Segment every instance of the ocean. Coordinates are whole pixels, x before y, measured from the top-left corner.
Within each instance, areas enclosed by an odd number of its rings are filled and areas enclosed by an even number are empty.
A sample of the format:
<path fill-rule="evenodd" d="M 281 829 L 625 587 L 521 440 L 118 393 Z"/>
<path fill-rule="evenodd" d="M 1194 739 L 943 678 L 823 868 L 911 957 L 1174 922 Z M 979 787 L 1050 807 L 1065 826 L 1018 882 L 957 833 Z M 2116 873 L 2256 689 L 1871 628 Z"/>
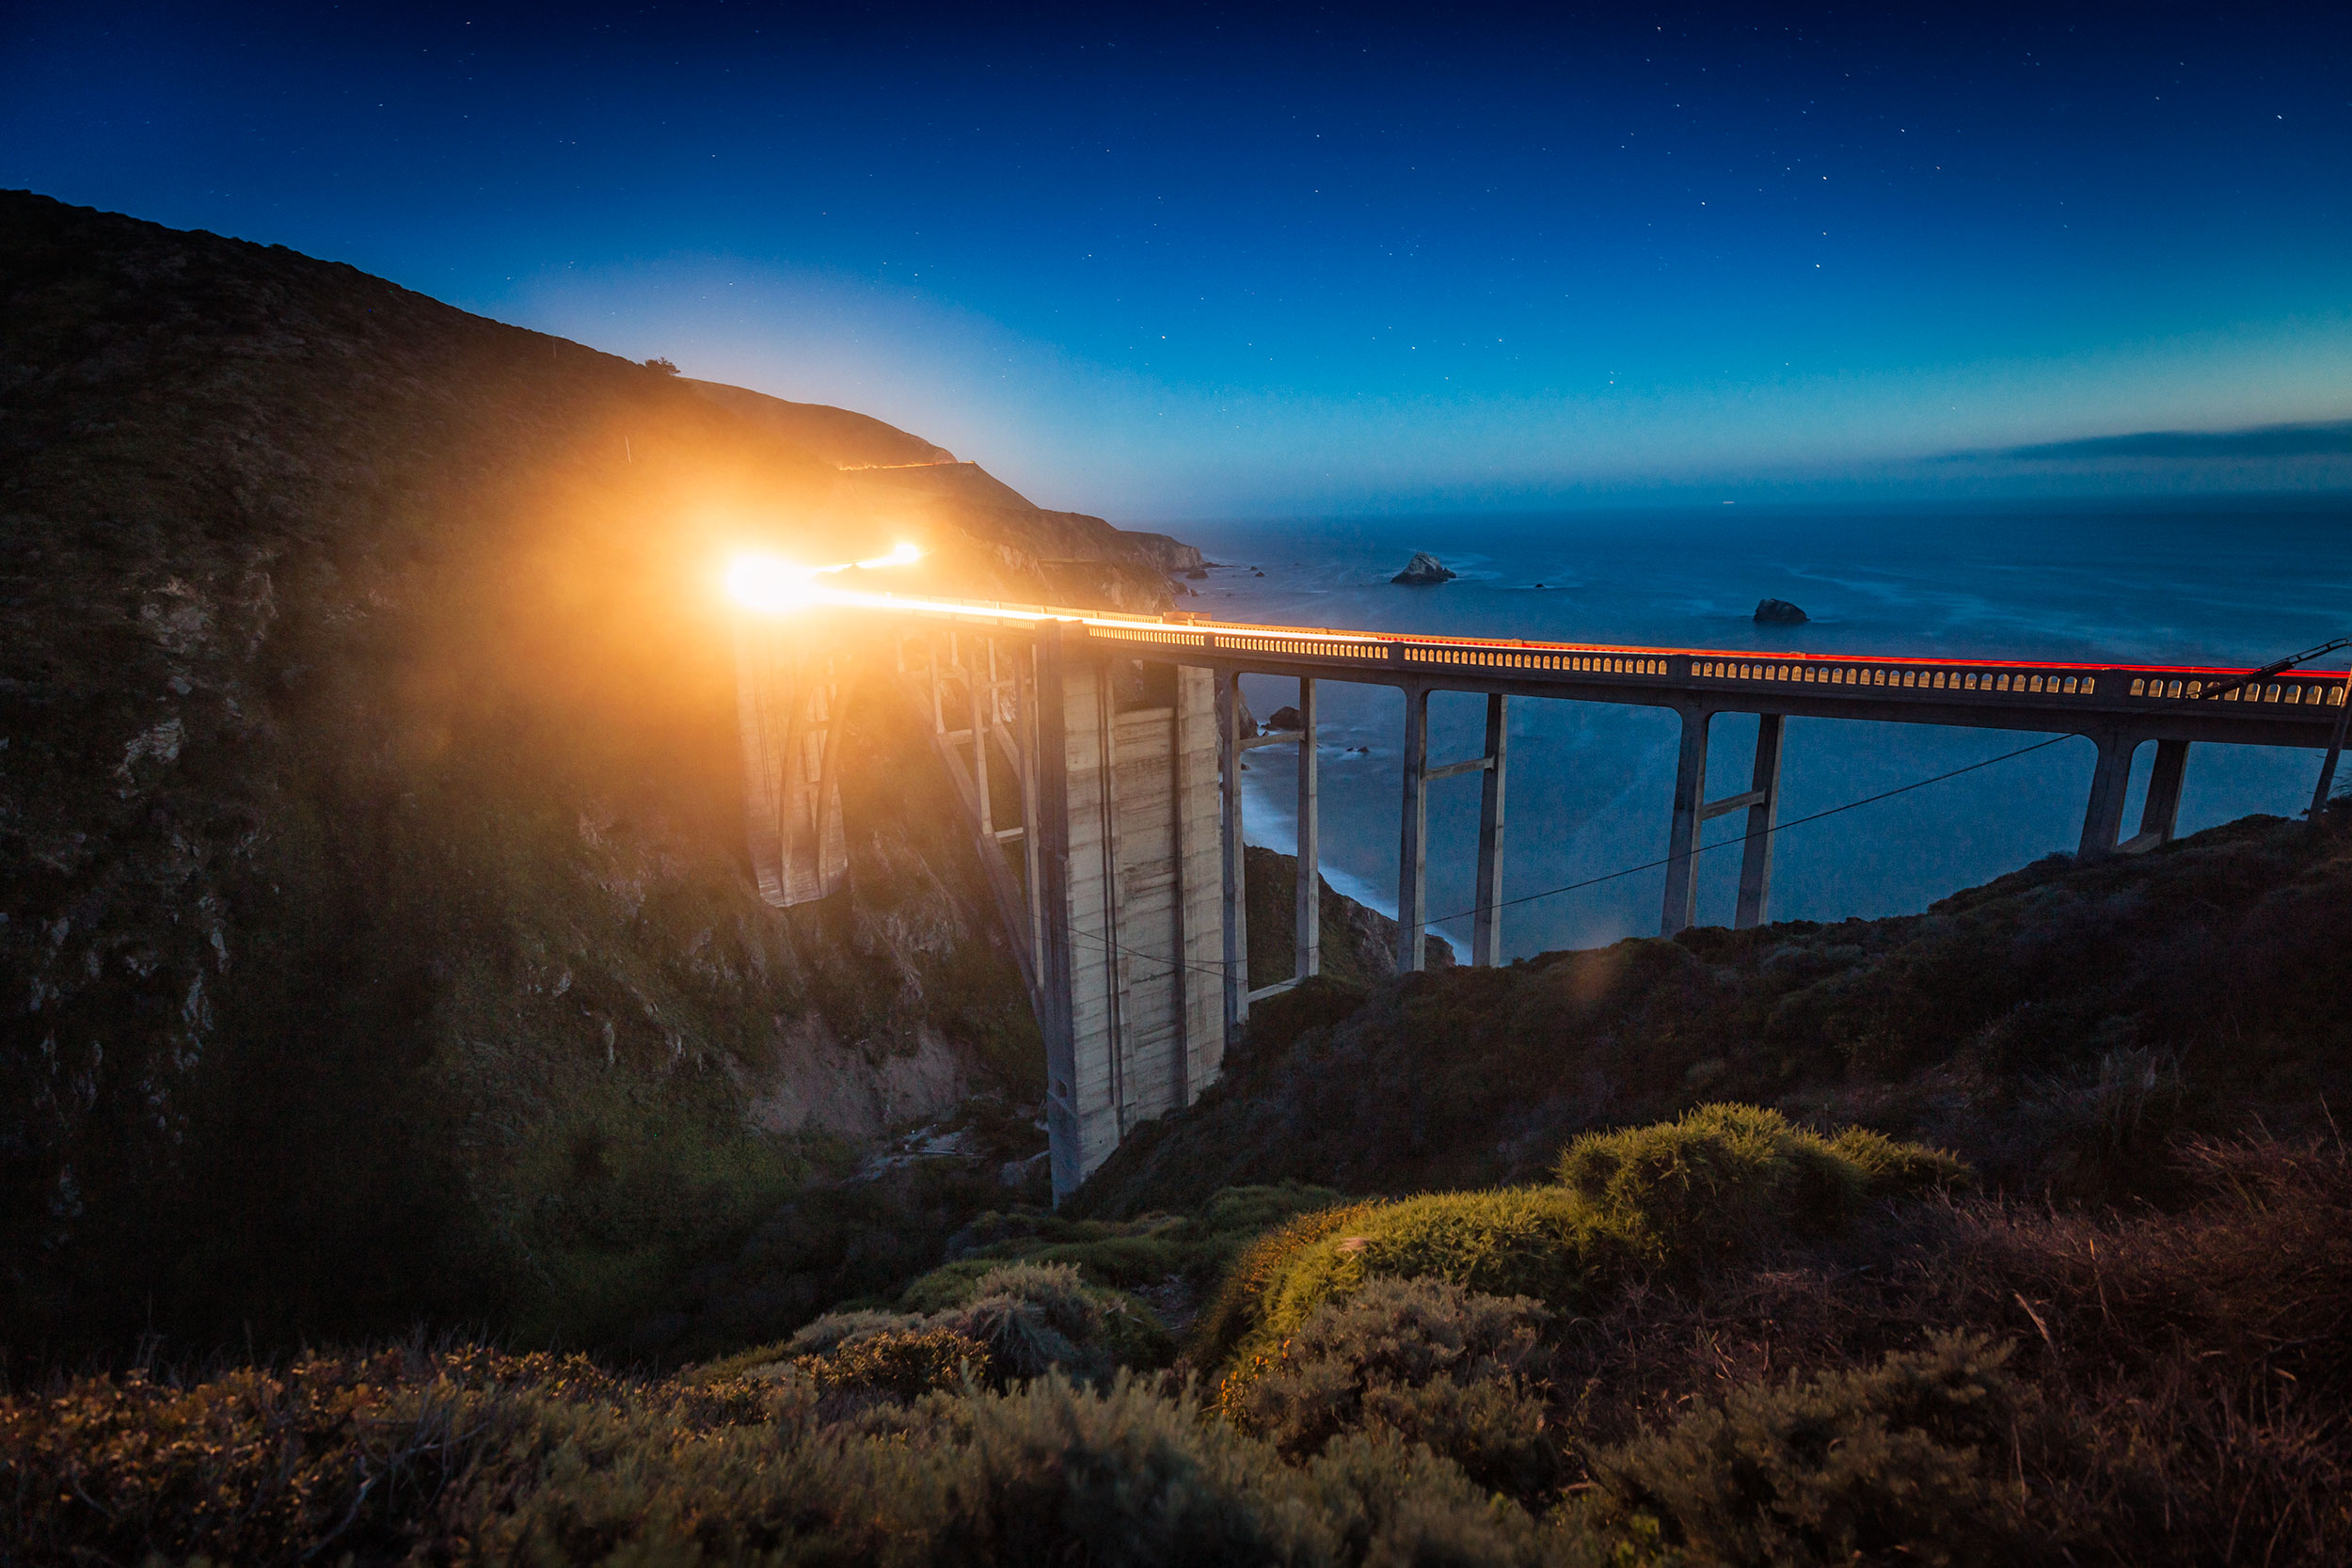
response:
<path fill-rule="evenodd" d="M 1851 654 L 2260 663 L 2352 632 L 2352 499 L 2340 498 L 2152 503 L 1804 508 L 1790 506 L 1167 524 L 1220 563 L 1183 605 L 1220 618 L 1364 629 Z M 1772 918 L 1825 921 L 1908 912 L 2077 843 L 2092 764 L 2090 742 L 2075 739 L 1781 833 L 1775 845 Z M 1518 699 L 1511 705 L 1504 896 L 1520 900 L 1662 856 L 1679 723 L 1669 710 Z M 1337 889 L 1394 912 L 1403 699 L 1393 689 L 1325 683 L 1320 689 L 1324 871 Z M 1797 718 L 1786 730 L 1780 819 L 1785 822 L 2014 750 L 2043 736 Z M 2253 813 L 2296 815 L 2309 804 L 2319 752 L 2201 745 L 2191 751 L 2179 822 L 2184 833 Z M 1597 944 L 1658 929 L 1664 872 L 1650 870 L 1513 906 L 1503 916 L 1507 956 Z M 1479 785 L 1468 775 L 1431 785 L 1428 898 L 1439 931 L 1467 951 Z M 1294 847 L 1295 754 L 1272 747 L 1248 753 L 1244 809 L 1250 842 Z M 1431 700 L 1431 764 L 1477 754 L 1483 736 L 1483 698 L 1440 692 Z M 1711 729 L 1709 799 L 1745 789 L 1756 721 L 1725 715 Z M 1699 921 L 1730 923 L 1740 852 L 1721 847 L 1700 858 Z M 1415 550 L 1431 550 L 1460 577 L 1434 589 L 1390 583 Z M 1259 718 L 1296 699 L 1293 681 L 1246 676 L 1245 690 Z M 1756 626 L 1752 611 L 1765 596 L 1793 601 L 1813 618 L 1801 627 Z M 2135 832 L 2153 745 L 2138 753 L 2123 832 Z M 1736 813 L 1708 824 L 1708 843 L 1737 841 L 1745 816 Z M 2345 669 L 2343 652 L 2312 668 Z"/>

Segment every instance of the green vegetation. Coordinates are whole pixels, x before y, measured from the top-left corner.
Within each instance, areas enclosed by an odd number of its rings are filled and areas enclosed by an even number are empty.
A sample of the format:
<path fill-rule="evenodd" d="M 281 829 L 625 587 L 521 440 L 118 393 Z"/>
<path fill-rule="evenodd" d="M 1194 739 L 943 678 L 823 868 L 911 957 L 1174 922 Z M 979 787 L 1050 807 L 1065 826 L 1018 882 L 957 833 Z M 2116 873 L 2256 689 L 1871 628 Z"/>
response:
<path fill-rule="evenodd" d="M 1595 1468 L 1604 1500 L 1587 1515 L 1692 1562 L 1772 1564 L 1796 1568 L 1870 1562 L 1996 1565 L 2064 1560 L 2054 1541 L 2037 1536 L 2029 1521 L 2025 1482 L 2011 1479 L 2010 1455 L 2032 1409 L 2031 1398 L 2006 1370 L 2007 1353 L 1972 1335 L 1939 1334 L 1921 1352 L 1892 1354 L 1877 1368 L 1836 1372 L 1798 1386 L 1751 1385 L 1734 1391 L 1720 1409 L 1704 1410 L 1604 1455 Z"/>
<path fill-rule="evenodd" d="M 2352 1160 L 2342 1146 L 2249 1142 L 2182 1149 L 2178 1210 L 2092 1216 L 1986 1199 L 1863 1205 L 1824 1236 L 1758 1240 L 1765 1269 L 1708 1265 L 1682 1277 L 1629 1277 L 1573 1315 L 1428 1276 L 1375 1278 L 1311 1309 L 1287 1338 L 1228 1365 L 1206 1402 L 1181 1377 L 1118 1368 L 1101 1294 L 1070 1265 L 998 1264 L 959 1307 L 922 1323 L 871 1309 L 820 1321 L 778 1354 L 660 1379 L 620 1376 L 587 1360 L 419 1346 L 183 1377 L 154 1370 L 68 1379 L 0 1397 L 0 1531 L 20 1561 L 698 1563 L 1281 1562 L 1617 1565 L 2333 1563 L 2351 1541 Z M 1774 1131 L 1759 1118 L 1716 1115 L 1717 1148 Z M 1674 1128 L 1644 1130 L 1651 1151 L 1690 1138 Z M 1767 1204 L 1773 1226 L 1820 1211 Z M 1645 1189 L 1629 1206 L 1661 1223 Z"/>
<path fill-rule="evenodd" d="M 1561 1155 L 1559 1185 L 1425 1195 L 1388 1203 L 1361 1204 L 1315 1215 L 1260 1244 L 1235 1277 L 1252 1282 L 1226 1299 L 1210 1328 L 1212 1351 L 1248 1353 L 1294 1336 L 1315 1308 L 1379 1278 L 1438 1278 L 1489 1295 L 1529 1297 L 1564 1311 L 1581 1311 L 1634 1275 L 1687 1278 L 1708 1267 L 1743 1261 L 1789 1240 L 1826 1235 L 1859 1215 L 1868 1201 L 1962 1182 L 1965 1168 L 1937 1152 L 1872 1136 L 1843 1140 L 1872 1162 L 1851 1158 L 1838 1141 L 1795 1130 L 1777 1112 L 1712 1104 L 1668 1124 L 1580 1137 Z"/>

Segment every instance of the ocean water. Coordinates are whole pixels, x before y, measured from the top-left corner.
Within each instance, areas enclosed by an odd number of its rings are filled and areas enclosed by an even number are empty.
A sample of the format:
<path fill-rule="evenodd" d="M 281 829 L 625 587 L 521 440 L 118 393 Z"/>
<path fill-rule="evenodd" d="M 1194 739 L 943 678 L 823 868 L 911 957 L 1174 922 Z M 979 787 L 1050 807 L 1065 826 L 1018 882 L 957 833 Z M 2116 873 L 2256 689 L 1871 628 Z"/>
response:
<path fill-rule="evenodd" d="M 1168 525 L 1222 564 L 1184 606 L 1222 618 L 1333 627 L 1864 655 L 2260 663 L 2352 631 L 2352 499 L 2160 504 L 1801 509 L 1787 507 Z M 1910 911 L 2077 843 L 2094 755 L 2089 740 L 2074 740 L 1782 833 L 1776 841 L 1771 917 L 1828 921 Z M 1666 710 L 1515 698 L 1511 707 L 1504 896 L 1518 899 L 1658 859 L 1664 849 L 1679 721 Z M 1389 913 L 1395 908 L 1403 698 L 1391 688 L 1326 683 L 1320 689 L 1324 869 L 1336 887 Z M 2041 735 L 1796 718 L 1784 737 L 1783 822 L 2029 745 Z M 2201 745 L 2191 750 L 2179 822 L 2184 833 L 2252 813 L 2296 814 L 2309 804 L 2319 752 Z M 1504 914 L 1505 952 L 1514 957 L 1657 931 L 1665 873 L 1653 869 L 1512 907 Z M 1468 943 L 1478 785 L 1469 774 L 1430 786 L 1429 907 L 1458 949 Z M 1292 848 L 1295 756 L 1270 747 L 1248 754 L 1244 807 L 1250 842 Z M 1439 692 L 1431 699 L 1431 763 L 1475 755 L 1483 739 L 1484 698 Z M 1745 789 L 1756 721 L 1724 715 L 1711 728 L 1709 799 Z M 1699 921 L 1730 923 L 1740 853 L 1722 847 L 1700 857 Z M 1431 550 L 1461 576 L 1436 589 L 1389 583 L 1416 549 Z M 1248 699 L 1260 718 L 1296 699 L 1294 681 L 1246 676 Z M 1751 615 L 1763 596 L 1792 600 L 1814 618 L 1800 627 L 1755 626 Z M 2153 746 L 2138 753 L 2123 832 L 2135 832 Z M 1743 813 L 1708 823 L 1708 843 L 1737 841 Z M 2344 669 L 2343 653 L 2312 668 Z"/>

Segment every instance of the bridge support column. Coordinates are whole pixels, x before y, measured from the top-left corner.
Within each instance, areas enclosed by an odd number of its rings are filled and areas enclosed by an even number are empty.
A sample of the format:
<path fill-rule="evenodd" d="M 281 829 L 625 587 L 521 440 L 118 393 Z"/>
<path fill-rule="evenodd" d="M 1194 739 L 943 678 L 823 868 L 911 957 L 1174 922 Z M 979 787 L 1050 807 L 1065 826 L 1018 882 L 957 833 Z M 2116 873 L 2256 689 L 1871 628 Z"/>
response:
<path fill-rule="evenodd" d="M 1750 794 L 1760 797 L 1748 808 L 1746 832 L 1734 927 L 1750 928 L 1765 924 L 1767 918 L 1785 717 L 1774 713 L 1759 715 Z"/>
<path fill-rule="evenodd" d="M 1427 689 L 1410 686 L 1405 689 L 1406 710 L 1403 764 L 1403 802 L 1400 847 L 1396 972 L 1401 974 L 1424 968 L 1427 763 Z"/>
<path fill-rule="evenodd" d="M 1703 709 L 1681 709 L 1682 728 L 1671 812 L 1661 935 L 1671 938 L 1695 922 L 1695 858 L 1704 805 L 1708 730 L 1712 713 Z"/>
<path fill-rule="evenodd" d="M 1246 853 L 1240 770 L 1244 749 L 1241 730 L 1243 706 L 1237 673 L 1222 670 L 1216 674 L 1217 749 L 1221 784 L 1223 937 L 1223 1012 L 1227 1044 L 1236 1042 L 1247 1021 L 1249 986 L 1247 934 Z"/>
<path fill-rule="evenodd" d="M 1043 939 L 1036 953 L 1037 989 L 1033 1003 L 1046 1048 L 1050 1178 L 1056 1204 L 1079 1186 L 1086 1173 L 1078 1100 L 1078 1071 L 1073 998 L 1076 960 L 1072 917 L 1071 762 L 1068 729 L 1067 657 L 1062 626 L 1050 622 L 1041 629 L 1036 646 L 1035 719 L 1040 882 L 1037 890 Z"/>
<path fill-rule="evenodd" d="M 2139 832 L 2119 847 L 2125 853 L 2139 853 L 2171 842 L 2175 834 L 2189 741 L 2169 739 L 2158 741 L 2142 813 Z"/>
<path fill-rule="evenodd" d="M 1319 974 L 1320 879 L 1316 681 L 1309 676 L 1299 678 L 1297 710 L 1301 719 L 1296 780 L 1296 879 L 1295 911 L 1295 978 L 1302 980 Z"/>
<path fill-rule="evenodd" d="M 739 721 L 743 755 L 749 851 L 761 897 L 779 909 L 831 895 L 847 881 L 848 857 L 839 784 L 838 693 L 832 657 L 812 650 L 809 639 L 789 635 L 779 624 L 744 622 L 738 626 Z"/>
<path fill-rule="evenodd" d="M 1493 692 L 1486 699 L 1486 768 L 1482 777 L 1481 809 L 1471 963 L 1491 968 L 1501 962 L 1503 842 L 1507 734 L 1507 696 Z"/>
<path fill-rule="evenodd" d="M 2115 731 L 2091 735 L 2099 750 L 2077 854 L 2079 860 L 2090 861 L 2116 852 L 2137 741 Z"/>

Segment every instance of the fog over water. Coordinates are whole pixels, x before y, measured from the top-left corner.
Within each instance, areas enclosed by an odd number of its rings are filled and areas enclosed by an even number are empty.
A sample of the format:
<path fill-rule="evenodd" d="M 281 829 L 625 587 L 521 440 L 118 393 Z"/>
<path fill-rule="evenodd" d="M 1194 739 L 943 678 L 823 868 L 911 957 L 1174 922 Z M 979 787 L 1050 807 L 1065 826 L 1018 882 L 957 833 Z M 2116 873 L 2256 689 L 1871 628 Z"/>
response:
<path fill-rule="evenodd" d="M 1165 525 L 1223 563 L 1184 606 L 1221 618 L 1368 629 L 1837 654 L 2256 664 L 2352 631 L 2352 500 L 1814 510 L 1790 507 Z M 2077 843 L 2094 756 L 2091 742 L 2080 738 L 1783 833 L 1775 846 L 1772 916 L 1825 921 L 1907 912 Z M 1504 895 L 1516 899 L 1662 856 L 1679 725 L 1671 710 L 1516 699 L 1511 705 Z M 1324 869 L 1336 887 L 1394 912 L 1403 698 L 1394 689 L 1326 683 L 1320 689 Z M 1785 822 L 2044 739 L 2024 733 L 1792 718 L 1785 740 L 1780 819 Z M 2179 823 L 2184 834 L 2257 811 L 2290 816 L 2308 805 L 2318 751 L 2201 745 L 2191 751 Z M 1655 869 L 1508 910 L 1504 928 L 1510 957 L 1657 931 L 1664 872 Z M 1470 908 L 1478 786 L 1470 774 L 1430 785 L 1429 908 L 1442 917 Z M 1295 754 L 1279 746 L 1249 752 L 1245 802 L 1250 841 L 1287 850 L 1294 846 Z M 1432 765 L 1476 754 L 1483 736 L 1483 698 L 1441 691 L 1431 699 Z M 1711 728 L 1709 799 L 1745 789 L 1756 721 L 1725 714 Z M 1701 856 L 1701 923 L 1730 922 L 1740 855 L 1725 847 Z M 1434 589 L 1388 582 L 1420 548 L 1438 554 L 1460 578 Z M 1246 677 L 1249 704 L 1260 718 L 1296 699 L 1292 680 Z M 1804 626 L 1757 626 L 1751 615 L 1764 596 L 1792 600 L 1814 618 Z M 2138 752 L 2124 832 L 2135 832 L 2154 746 Z M 1707 843 L 1737 841 L 1746 819 L 1735 812 L 1708 825 Z M 1440 924 L 1459 949 L 1469 941 L 1467 917 Z M 2312 667 L 2344 670 L 2342 654 Z"/>

